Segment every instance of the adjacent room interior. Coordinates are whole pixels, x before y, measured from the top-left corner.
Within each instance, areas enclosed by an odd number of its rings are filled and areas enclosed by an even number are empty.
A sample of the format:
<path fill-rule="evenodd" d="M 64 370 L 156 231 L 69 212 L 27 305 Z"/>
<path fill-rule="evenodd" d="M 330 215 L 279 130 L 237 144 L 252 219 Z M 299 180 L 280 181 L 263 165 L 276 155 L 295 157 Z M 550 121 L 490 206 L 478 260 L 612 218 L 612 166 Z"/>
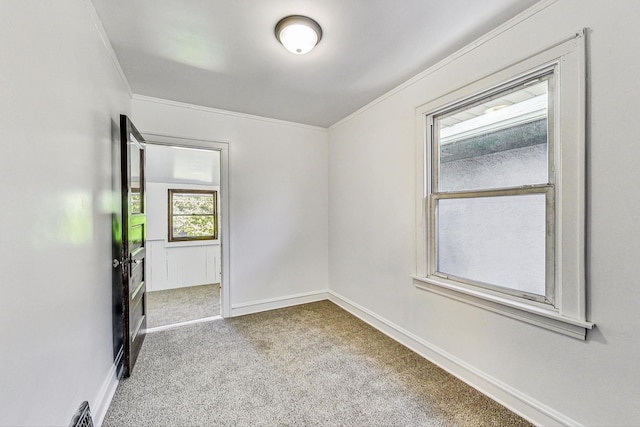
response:
<path fill-rule="evenodd" d="M 221 253 L 218 232 L 220 197 L 220 157 L 217 151 L 162 145 L 146 143 L 147 252 L 146 274 L 147 290 L 147 330 L 155 328 L 220 316 L 220 289 Z"/>

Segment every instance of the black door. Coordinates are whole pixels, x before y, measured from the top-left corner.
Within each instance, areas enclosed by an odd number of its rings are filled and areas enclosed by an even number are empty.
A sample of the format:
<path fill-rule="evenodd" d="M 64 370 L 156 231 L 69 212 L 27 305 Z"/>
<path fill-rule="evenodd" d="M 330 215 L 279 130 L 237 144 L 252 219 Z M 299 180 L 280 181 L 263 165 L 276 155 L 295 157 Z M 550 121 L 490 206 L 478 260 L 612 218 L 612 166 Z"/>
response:
<path fill-rule="evenodd" d="M 121 227 L 114 223 L 114 241 L 119 241 L 119 256 L 114 257 L 113 261 L 116 273 L 120 273 L 119 296 L 116 288 L 114 293 L 121 302 L 121 310 L 114 309 L 114 341 L 119 334 L 121 343 L 121 351 L 116 351 L 116 359 L 120 365 L 117 371 L 128 378 L 131 374 L 145 336 L 146 322 L 146 287 L 145 283 L 146 225 L 145 184 L 144 173 L 145 159 L 144 140 L 127 116 L 120 115 L 120 149 L 121 209 Z"/>

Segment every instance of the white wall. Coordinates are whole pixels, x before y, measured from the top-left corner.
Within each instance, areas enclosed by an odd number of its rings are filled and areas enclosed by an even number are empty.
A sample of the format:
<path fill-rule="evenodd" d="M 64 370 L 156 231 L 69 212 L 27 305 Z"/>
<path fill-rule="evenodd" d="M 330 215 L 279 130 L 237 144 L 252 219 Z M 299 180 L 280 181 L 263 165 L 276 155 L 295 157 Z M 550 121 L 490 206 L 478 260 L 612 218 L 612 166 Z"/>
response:
<path fill-rule="evenodd" d="M 200 150 L 152 144 L 146 144 L 146 161 L 145 178 L 147 183 L 158 182 L 181 184 L 192 184 L 220 186 L 220 152 L 209 150 Z"/>
<path fill-rule="evenodd" d="M 268 300 L 325 291 L 328 285 L 327 220 L 328 184 L 327 179 L 328 137 L 327 130 L 306 126 L 140 97 L 133 97 L 133 119 L 140 132 L 216 141 L 228 141 L 230 150 L 230 276 L 232 308 L 246 307 Z"/>
<path fill-rule="evenodd" d="M 468 381 L 487 378 L 519 399 L 537 407 L 555 421 L 593 425 L 637 425 L 640 415 L 640 364 L 637 359 L 640 352 L 638 304 L 640 288 L 637 284 L 637 259 L 640 252 L 640 198 L 636 197 L 640 173 L 636 163 L 640 155 L 637 133 L 638 128 L 640 57 L 636 54 L 640 39 L 637 23 L 640 12 L 640 2 L 634 0 L 604 1 L 560 0 L 450 62 L 432 70 L 423 77 L 381 99 L 330 129 L 329 179 L 330 289 L 445 354 L 466 373 Z M 588 191 L 588 246 L 587 261 L 588 319 L 598 324 L 584 342 L 415 288 L 409 275 L 415 271 L 414 216 L 416 131 L 415 108 L 461 86 L 567 38 L 585 26 L 590 28 L 588 35 L 589 94 Z"/>
<path fill-rule="evenodd" d="M 128 88 L 118 73 L 94 23 L 91 3 L 83 0 L 45 1 L 0 1 L 0 142 L 0 187 L 2 235 L 0 242 L 0 425 L 67 425 L 82 400 L 88 400 L 94 413 L 102 410 L 107 387 L 114 382 L 109 372 L 113 365 L 111 291 L 111 244 L 112 132 L 118 132 L 119 114 L 128 114 L 131 106 Z"/>

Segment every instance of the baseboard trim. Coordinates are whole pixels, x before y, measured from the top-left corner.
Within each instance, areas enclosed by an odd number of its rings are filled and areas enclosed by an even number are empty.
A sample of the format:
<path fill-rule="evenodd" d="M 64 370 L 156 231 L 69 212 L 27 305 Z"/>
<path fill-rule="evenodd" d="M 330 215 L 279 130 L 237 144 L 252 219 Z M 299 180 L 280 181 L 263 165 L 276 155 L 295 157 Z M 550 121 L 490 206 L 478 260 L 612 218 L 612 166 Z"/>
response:
<path fill-rule="evenodd" d="M 172 329 L 180 328 L 181 327 L 200 323 L 204 323 L 223 319 L 221 315 L 213 316 L 187 321 L 166 325 L 149 328 L 145 329 L 145 333 L 149 334 L 150 333 L 154 333 Z"/>
<path fill-rule="evenodd" d="M 117 375 L 117 370 L 118 364 L 116 360 L 112 365 L 101 387 L 96 399 L 94 401 L 94 406 L 91 407 L 92 417 L 95 426 L 101 427 L 108 409 L 115 394 L 119 381 Z"/>
<path fill-rule="evenodd" d="M 450 373 L 462 381 L 536 425 L 552 426 L 556 425 L 573 426 L 580 426 L 581 424 L 574 420 L 470 365 L 447 352 L 380 316 L 368 309 L 332 291 L 328 291 L 328 299 L 337 305 L 401 344 Z"/>
<path fill-rule="evenodd" d="M 329 295 L 327 290 L 317 291 L 297 294 L 243 303 L 232 305 L 231 312 L 231 317 L 239 316 L 288 307 L 308 303 L 320 301 L 329 299 Z"/>

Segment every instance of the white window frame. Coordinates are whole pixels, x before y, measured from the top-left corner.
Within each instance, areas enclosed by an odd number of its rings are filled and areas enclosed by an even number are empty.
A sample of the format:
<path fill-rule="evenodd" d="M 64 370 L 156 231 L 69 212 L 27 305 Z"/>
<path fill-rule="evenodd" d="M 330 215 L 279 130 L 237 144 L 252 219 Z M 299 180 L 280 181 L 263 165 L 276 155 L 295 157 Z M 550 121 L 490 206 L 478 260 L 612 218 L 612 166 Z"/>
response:
<path fill-rule="evenodd" d="M 585 113 L 585 30 L 569 39 L 416 108 L 417 144 L 416 229 L 416 272 L 413 276 L 415 287 L 458 300 L 580 339 L 586 339 L 586 331 L 595 325 L 586 319 L 585 261 Z M 522 295 L 474 285 L 471 281 L 448 277 L 435 272 L 435 245 L 430 225 L 435 203 L 429 201 L 444 195 L 431 192 L 432 165 L 431 134 L 429 130 L 429 119 L 433 114 L 472 100 L 487 93 L 549 69 L 553 70 L 554 89 L 549 94 L 549 103 L 553 111 L 553 123 L 549 122 L 549 149 L 554 157 L 548 166 L 552 169 L 551 186 L 543 186 L 529 191 L 543 191 L 547 196 L 551 208 L 547 223 L 552 229 L 553 239 L 546 252 L 551 255 L 549 272 L 553 275 L 546 283 L 554 283 L 553 298 L 544 302 L 532 300 Z"/>

